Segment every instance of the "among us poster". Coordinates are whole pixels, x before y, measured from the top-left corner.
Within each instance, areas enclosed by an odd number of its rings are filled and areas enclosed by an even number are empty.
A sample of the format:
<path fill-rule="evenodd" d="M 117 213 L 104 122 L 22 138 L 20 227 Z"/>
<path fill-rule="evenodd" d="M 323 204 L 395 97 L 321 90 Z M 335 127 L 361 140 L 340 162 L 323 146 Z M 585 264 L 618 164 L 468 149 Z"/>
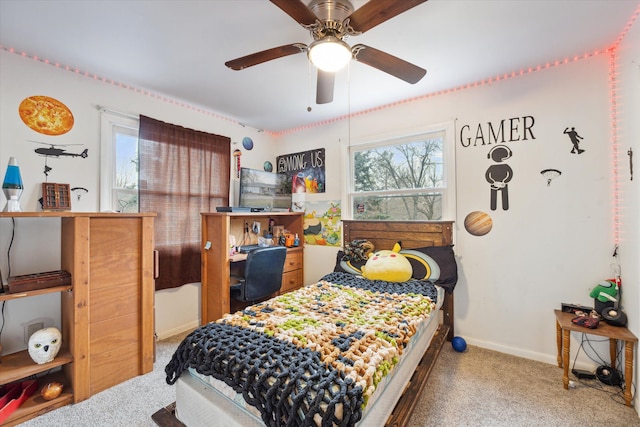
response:
<path fill-rule="evenodd" d="M 285 155 L 276 157 L 277 172 L 286 174 L 292 185 L 292 193 L 325 193 L 325 149 L 323 148 Z"/>

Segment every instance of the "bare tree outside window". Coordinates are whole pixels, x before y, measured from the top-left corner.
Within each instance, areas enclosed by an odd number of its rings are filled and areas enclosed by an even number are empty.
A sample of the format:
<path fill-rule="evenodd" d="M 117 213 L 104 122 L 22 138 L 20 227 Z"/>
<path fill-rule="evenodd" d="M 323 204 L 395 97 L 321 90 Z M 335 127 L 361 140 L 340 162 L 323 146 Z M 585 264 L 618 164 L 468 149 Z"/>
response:
<path fill-rule="evenodd" d="M 443 153 L 444 133 L 438 132 L 394 142 L 381 146 L 358 147 L 353 153 L 353 187 L 354 191 L 351 195 L 354 219 L 433 220 L 442 220 L 443 208 L 443 195 L 445 187 Z"/>
<path fill-rule="evenodd" d="M 137 130 L 125 128 L 116 129 L 115 138 L 115 168 L 116 172 L 113 195 L 115 196 L 114 205 L 119 212 L 130 213 L 139 211 L 138 200 L 139 165 L 138 150 L 138 139 Z"/>

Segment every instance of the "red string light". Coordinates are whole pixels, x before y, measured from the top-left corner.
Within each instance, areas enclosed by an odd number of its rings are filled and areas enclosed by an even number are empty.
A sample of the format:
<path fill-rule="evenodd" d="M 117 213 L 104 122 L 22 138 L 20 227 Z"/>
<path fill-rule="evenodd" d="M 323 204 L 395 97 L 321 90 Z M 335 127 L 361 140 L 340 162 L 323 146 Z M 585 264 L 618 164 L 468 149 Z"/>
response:
<path fill-rule="evenodd" d="M 609 61 L 609 81 L 610 103 L 611 137 L 612 182 L 613 190 L 613 235 L 614 245 L 619 245 L 620 232 L 619 234 L 620 220 L 619 209 L 620 205 L 619 188 L 619 181 L 618 158 L 619 146 L 617 128 L 617 99 L 618 95 L 617 90 L 617 74 L 616 70 L 617 66 L 617 54 L 616 45 L 611 51 Z"/>
<path fill-rule="evenodd" d="M 278 132 L 274 131 L 266 131 L 264 132 L 276 137 L 308 129 L 322 126 L 354 117 L 425 99 L 430 97 L 443 95 L 479 86 L 489 85 L 496 82 L 551 68 L 551 67 L 574 62 L 604 53 L 610 53 L 610 76 L 612 135 L 612 145 L 617 148 L 617 123 L 616 90 L 615 63 L 617 59 L 616 49 L 625 37 L 640 14 L 640 4 L 636 9 L 611 47 L 607 48 L 602 51 L 598 50 L 565 58 L 561 61 L 556 60 L 552 63 L 548 62 L 543 65 L 531 66 L 526 69 L 521 69 L 517 72 L 513 71 L 494 78 L 483 79 L 474 82 L 392 103 L 383 105 L 353 113 L 346 114 L 341 116 Z M 187 103 L 156 94 L 111 80 L 104 77 L 100 77 L 95 74 L 91 75 L 76 68 L 72 70 L 69 66 L 63 66 L 65 70 L 74 72 L 118 87 L 125 88 L 152 98 L 237 124 L 241 123 L 230 118 L 201 108 L 197 108 Z M 19 52 L 20 55 L 51 66 L 50 60 L 40 58 L 35 55 L 29 55 L 25 52 Z M 15 54 L 15 49 L 0 45 L 0 49 Z M 617 186 L 617 168 L 614 167 L 614 180 Z M 618 221 L 617 210 L 618 206 L 616 203 L 614 223 Z M 617 228 L 614 232 L 616 244 L 619 236 Z M 53 66 L 60 68 L 60 64 L 56 62 Z M 613 164 L 617 167 L 617 157 Z M 613 196 L 618 201 L 618 194 Z"/>
<path fill-rule="evenodd" d="M 83 71 L 76 67 L 71 67 L 67 65 L 63 65 L 57 62 L 53 63 L 49 60 L 45 58 L 41 58 L 35 55 L 30 55 L 25 52 L 16 52 L 15 48 L 6 47 L 0 44 L 0 49 L 13 54 L 18 54 L 23 57 L 31 59 L 36 61 L 72 72 L 76 74 L 91 78 L 121 88 L 130 90 L 136 93 L 142 94 L 151 97 L 155 99 L 188 109 L 192 109 L 200 113 L 237 124 L 239 124 L 239 122 L 225 116 L 206 110 L 200 108 L 196 108 L 189 104 L 166 97 L 162 95 L 152 93 L 142 89 L 132 86 L 90 73 L 87 71 Z"/>
<path fill-rule="evenodd" d="M 617 50 L 636 20 L 640 14 L 640 4 L 634 12 L 612 46 L 608 50 L 610 54 L 609 61 L 609 76 L 611 135 L 612 160 L 613 178 L 612 176 L 613 196 L 613 233 L 614 245 L 618 246 L 620 242 L 620 201 L 621 203 L 618 161 L 620 149 L 620 144 L 618 138 L 618 100 L 617 65 L 618 61 Z"/>

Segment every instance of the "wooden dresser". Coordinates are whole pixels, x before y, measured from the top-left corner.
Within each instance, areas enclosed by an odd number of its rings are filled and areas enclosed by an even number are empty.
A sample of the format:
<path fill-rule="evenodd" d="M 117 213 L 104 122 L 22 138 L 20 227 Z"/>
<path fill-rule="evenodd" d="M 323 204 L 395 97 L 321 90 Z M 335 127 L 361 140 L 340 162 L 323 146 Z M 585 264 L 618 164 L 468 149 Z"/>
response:
<path fill-rule="evenodd" d="M 280 294 L 286 293 L 297 289 L 303 285 L 303 264 L 304 260 L 303 253 L 303 248 L 300 247 L 296 248 L 290 248 L 288 249 L 283 270 L 282 285 L 280 292 Z"/>
<path fill-rule="evenodd" d="M 73 212 L 23 212 L 19 213 L 0 213 L 0 220 L 9 225 L 7 218 L 12 218 L 16 221 L 35 221 L 52 218 L 61 220 L 61 269 L 71 273 L 71 286 L 42 289 L 15 294 L 1 294 L 0 299 L 10 304 L 11 300 L 55 292 L 61 293 L 61 328 L 63 343 L 61 351 L 53 361 L 43 365 L 37 365 L 31 361 L 26 350 L 4 356 L 0 367 L 0 385 L 33 375 L 46 373 L 53 368 L 61 366 L 63 371 L 39 379 L 39 387 L 51 380 L 61 381 L 65 387 L 60 397 L 46 402 L 36 393 L 8 418 L 5 425 L 15 425 L 53 409 L 70 403 L 79 402 L 98 392 L 136 376 L 153 371 L 154 347 L 154 214 L 77 213 Z"/>

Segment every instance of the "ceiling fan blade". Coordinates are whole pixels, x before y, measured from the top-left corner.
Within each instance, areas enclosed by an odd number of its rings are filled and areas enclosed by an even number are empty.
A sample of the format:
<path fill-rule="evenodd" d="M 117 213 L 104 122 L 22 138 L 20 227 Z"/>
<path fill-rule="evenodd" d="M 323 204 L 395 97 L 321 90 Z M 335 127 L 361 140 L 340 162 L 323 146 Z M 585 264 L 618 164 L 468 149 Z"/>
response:
<path fill-rule="evenodd" d="M 299 0 L 269 0 L 292 18 L 301 25 L 305 27 L 314 25 L 317 19 L 316 15 L 303 3 Z"/>
<path fill-rule="evenodd" d="M 352 13 L 349 17 L 349 25 L 356 32 L 363 33 L 380 24 L 410 9 L 427 1 L 428 0 L 378 0 L 376 1 L 369 1 Z"/>
<path fill-rule="evenodd" d="M 412 84 L 417 83 L 426 74 L 426 70 L 408 62 L 389 54 L 371 47 L 359 44 L 352 47 L 353 57 L 356 61 L 364 63 Z"/>
<path fill-rule="evenodd" d="M 323 71 L 318 68 L 317 79 L 317 83 L 316 104 L 324 104 L 329 103 L 333 101 L 334 87 L 335 77 L 335 73 Z"/>
<path fill-rule="evenodd" d="M 265 62 L 272 60 L 306 51 L 307 47 L 305 44 L 297 43 L 285 45 L 258 52 L 242 57 L 225 62 L 226 66 L 234 70 L 240 70 Z"/>

